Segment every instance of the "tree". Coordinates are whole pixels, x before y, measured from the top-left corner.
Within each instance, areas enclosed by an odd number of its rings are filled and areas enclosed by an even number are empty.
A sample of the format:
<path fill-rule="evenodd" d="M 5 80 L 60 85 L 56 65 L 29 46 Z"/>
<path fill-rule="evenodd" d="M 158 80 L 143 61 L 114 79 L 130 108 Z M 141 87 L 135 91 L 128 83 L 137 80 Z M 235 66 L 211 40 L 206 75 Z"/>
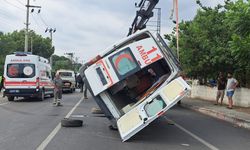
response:
<path fill-rule="evenodd" d="M 235 67 L 234 69 L 238 78 L 241 80 L 241 83 L 246 84 L 247 87 L 250 87 L 250 35 L 250 1 L 247 1 L 239 0 L 235 2 L 228 2 L 227 5 L 226 9 L 228 10 L 226 14 L 226 18 L 225 22 L 229 25 L 231 29 L 230 30 L 234 31 L 232 35 L 232 39 L 229 44 L 235 62 Z"/>
<path fill-rule="evenodd" d="M 3 66 L 5 60 L 5 56 L 14 52 L 20 51 L 24 51 L 24 43 L 25 31 L 23 30 L 19 31 L 13 31 L 12 33 L 8 33 L 4 34 L 5 33 L 0 32 L 0 65 Z M 48 58 L 54 53 L 54 49 L 51 44 L 51 40 L 48 38 L 44 38 L 40 35 L 37 35 L 34 31 L 30 31 L 29 34 L 33 39 L 33 54 L 38 55 L 43 57 Z M 3 67 L 0 68 L 0 72 L 2 75 L 3 71 Z M 31 48 L 29 45 L 29 50 L 30 52 Z"/>
<path fill-rule="evenodd" d="M 239 0 L 235 2 L 231 2 L 230 0 L 226 0 L 224 6 L 218 5 L 213 8 L 203 6 L 199 0 L 197 4 L 202 8 L 198 10 L 194 19 L 190 21 L 181 21 L 179 30 L 180 36 L 179 42 L 180 44 L 180 61 L 184 70 L 188 76 L 195 78 L 207 79 L 208 78 L 216 78 L 218 72 L 221 71 L 226 72 L 231 71 L 235 71 L 243 86 L 250 80 L 243 76 L 248 76 L 249 71 L 250 39 L 249 33 L 250 31 L 250 6 L 248 1 Z M 176 49 L 175 27 L 172 33 L 164 37 L 170 41 L 170 45 L 174 49 Z"/>

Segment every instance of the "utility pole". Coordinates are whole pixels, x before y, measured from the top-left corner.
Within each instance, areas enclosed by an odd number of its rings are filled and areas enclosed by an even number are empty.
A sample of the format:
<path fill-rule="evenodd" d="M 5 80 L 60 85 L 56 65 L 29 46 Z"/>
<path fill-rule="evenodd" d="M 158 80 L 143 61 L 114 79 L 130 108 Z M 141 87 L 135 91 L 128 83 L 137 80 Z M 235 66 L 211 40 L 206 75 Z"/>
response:
<path fill-rule="evenodd" d="M 25 39 L 25 52 L 28 52 L 28 37 L 29 23 L 29 2 L 31 1 L 27 0 L 27 6 L 26 4 L 27 9 L 26 16 L 26 26 Z"/>
<path fill-rule="evenodd" d="M 41 8 L 41 6 L 36 6 L 30 5 L 30 0 L 27 0 L 27 5 L 26 6 L 27 10 L 26 15 L 26 21 L 25 26 L 26 24 L 25 40 L 25 44 L 24 51 L 27 52 L 28 52 L 28 42 L 29 36 L 28 38 L 29 27 L 29 23 L 30 25 L 29 20 L 29 9 L 30 7 L 35 8 Z"/>
<path fill-rule="evenodd" d="M 57 32 L 56 31 L 55 27 L 54 29 L 52 28 L 46 28 L 45 33 L 48 32 L 50 33 L 51 45 L 52 48 L 53 46 L 53 33 Z M 52 68 L 53 59 L 52 55 L 54 54 L 52 54 L 50 57 L 50 64 Z"/>
<path fill-rule="evenodd" d="M 177 52 L 178 60 L 180 61 L 179 46 L 179 23 L 178 8 L 178 0 L 175 0 L 176 14 L 176 32 L 177 46 Z"/>
<path fill-rule="evenodd" d="M 45 33 L 49 32 L 50 33 L 51 45 L 52 47 L 53 45 L 53 33 L 57 32 L 56 31 L 56 28 L 52 29 L 54 28 L 46 28 Z"/>
<path fill-rule="evenodd" d="M 33 53 L 33 38 L 31 36 L 31 53 Z"/>

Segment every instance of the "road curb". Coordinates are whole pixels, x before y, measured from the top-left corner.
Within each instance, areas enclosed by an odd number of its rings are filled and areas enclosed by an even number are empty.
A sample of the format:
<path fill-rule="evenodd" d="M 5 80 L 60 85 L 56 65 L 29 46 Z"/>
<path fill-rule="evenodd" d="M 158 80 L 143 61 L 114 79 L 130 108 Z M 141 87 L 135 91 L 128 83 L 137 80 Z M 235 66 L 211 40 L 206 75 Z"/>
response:
<path fill-rule="evenodd" d="M 195 111 L 199 112 L 203 114 L 208 115 L 215 118 L 225 121 L 229 122 L 240 127 L 250 130 L 250 120 L 246 120 L 233 116 L 220 112 L 213 110 L 207 108 L 194 106 L 186 104 L 183 104 L 182 102 L 181 106 Z"/>

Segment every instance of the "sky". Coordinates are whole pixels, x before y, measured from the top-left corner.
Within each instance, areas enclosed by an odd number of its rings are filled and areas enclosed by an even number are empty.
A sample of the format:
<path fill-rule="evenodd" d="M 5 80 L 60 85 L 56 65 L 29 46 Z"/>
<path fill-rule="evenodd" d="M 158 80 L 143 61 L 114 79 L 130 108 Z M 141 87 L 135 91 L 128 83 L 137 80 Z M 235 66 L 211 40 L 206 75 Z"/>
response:
<path fill-rule="evenodd" d="M 45 33 L 45 28 L 55 28 L 56 32 L 53 35 L 53 44 L 55 47 L 55 54 L 60 55 L 65 55 L 65 53 L 74 53 L 76 59 L 78 57 L 79 62 L 83 63 L 98 54 L 117 41 L 118 41 L 126 36 L 136 13 L 135 2 L 139 3 L 141 0 L 30 0 L 30 5 L 42 6 L 40 14 L 36 8 L 33 13 L 30 13 L 30 24 L 29 28 L 44 37 L 50 37 L 49 32 Z M 16 30 L 20 30 L 25 28 L 26 12 L 26 6 L 27 0 L 0 0 L 0 31 L 7 33 Z M 160 0 L 156 7 L 161 9 L 161 35 L 171 33 L 174 26 L 175 26 L 170 18 L 171 12 L 173 5 L 173 0 Z M 195 0 L 179 0 L 179 20 L 192 20 L 199 8 Z M 219 3 L 223 3 L 223 0 L 201 0 L 203 5 L 213 7 Z M 156 11 L 154 16 L 150 21 L 156 21 Z M 149 22 L 148 25 L 154 25 L 154 22 Z M 155 27 L 149 27 L 150 30 L 155 30 Z"/>

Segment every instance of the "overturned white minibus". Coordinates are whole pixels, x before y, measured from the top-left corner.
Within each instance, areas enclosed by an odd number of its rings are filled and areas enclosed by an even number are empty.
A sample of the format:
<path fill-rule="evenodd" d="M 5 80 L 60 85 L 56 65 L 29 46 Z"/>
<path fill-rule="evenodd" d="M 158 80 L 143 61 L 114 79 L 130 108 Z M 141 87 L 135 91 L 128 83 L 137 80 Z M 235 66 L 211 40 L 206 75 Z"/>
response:
<path fill-rule="evenodd" d="M 122 141 L 126 141 L 168 110 L 184 97 L 190 90 L 190 86 L 180 77 L 180 68 L 177 60 L 160 35 L 154 35 L 149 31 L 143 30 L 128 37 L 113 45 L 104 52 L 86 64 L 88 67 L 84 69 L 83 73 L 85 77 L 84 81 L 88 87 L 95 100 L 108 119 L 112 122 L 112 127 L 117 127 L 119 131 Z"/>

